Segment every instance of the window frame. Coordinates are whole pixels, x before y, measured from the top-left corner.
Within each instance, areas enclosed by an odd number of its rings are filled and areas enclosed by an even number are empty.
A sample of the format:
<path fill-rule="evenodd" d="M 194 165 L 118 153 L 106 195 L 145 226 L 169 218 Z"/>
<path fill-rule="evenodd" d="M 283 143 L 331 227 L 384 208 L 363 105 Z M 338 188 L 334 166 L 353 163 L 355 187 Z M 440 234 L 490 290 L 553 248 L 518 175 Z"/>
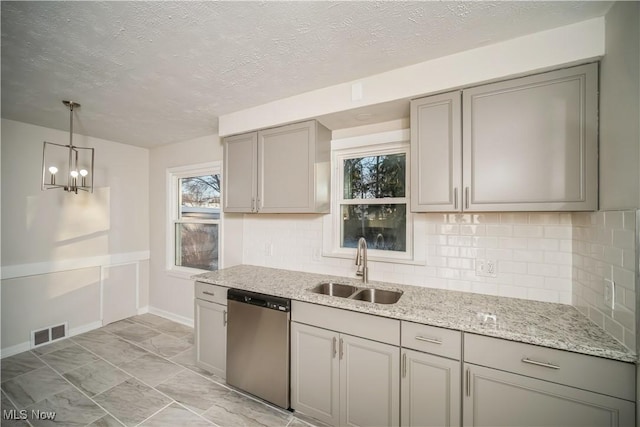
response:
<path fill-rule="evenodd" d="M 176 228 L 178 224 L 218 224 L 218 269 L 223 268 L 223 251 L 221 245 L 223 238 L 223 228 L 222 193 L 223 189 L 222 182 L 222 161 L 209 162 L 191 165 L 167 168 L 166 173 L 167 204 L 166 219 L 167 228 L 166 237 L 166 271 L 170 274 L 183 278 L 188 278 L 195 274 L 210 272 L 212 270 L 207 270 L 176 265 L 177 255 Z M 181 191 L 179 183 L 181 179 L 205 175 L 220 175 L 221 183 L 220 195 L 221 199 L 220 219 L 201 219 L 193 218 L 185 219 L 180 217 Z"/>
<path fill-rule="evenodd" d="M 325 229 L 331 230 L 323 233 L 323 256 L 342 258 L 351 258 L 355 256 L 356 248 L 345 248 L 341 246 L 342 240 L 342 215 L 341 206 L 348 204 L 406 204 L 406 251 L 402 252 L 368 248 L 368 259 L 373 261 L 416 264 L 415 257 L 423 251 L 416 251 L 414 232 L 423 228 L 416 220 L 416 216 L 411 211 L 410 196 L 411 192 L 410 183 L 411 172 L 410 147 L 409 134 L 408 130 L 387 132 L 380 134 L 349 138 L 337 141 L 332 141 L 332 154 L 331 158 L 333 175 L 332 180 L 331 214 L 324 222 Z M 389 154 L 405 154 L 405 198 L 355 199 L 344 199 L 344 175 L 343 160 L 349 158 L 374 156 Z"/>

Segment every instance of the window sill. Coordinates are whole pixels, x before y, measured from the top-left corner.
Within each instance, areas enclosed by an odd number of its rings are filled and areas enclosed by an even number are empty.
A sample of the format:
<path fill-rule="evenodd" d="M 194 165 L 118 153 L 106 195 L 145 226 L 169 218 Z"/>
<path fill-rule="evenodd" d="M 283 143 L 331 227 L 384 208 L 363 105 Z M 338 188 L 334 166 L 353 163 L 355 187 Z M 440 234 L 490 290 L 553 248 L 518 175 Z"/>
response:
<path fill-rule="evenodd" d="M 423 266 L 426 265 L 426 260 L 419 260 L 408 258 L 394 258 L 382 257 L 368 254 L 367 259 L 370 262 L 376 262 L 396 264 L 415 265 Z M 346 253 L 336 252 L 331 252 L 327 253 L 323 252 L 321 257 L 331 258 L 348 259 L 355 260 L 355 255 Z"/>
<path fill-rule="evenodd" d="M 172 269 L 166 269 L 165 272 L 168 276 L 191 281 L 191 277 L 194 275 L 210 272 L 207 270 L 194 269 L 184 268 L 174 268 Z"/>

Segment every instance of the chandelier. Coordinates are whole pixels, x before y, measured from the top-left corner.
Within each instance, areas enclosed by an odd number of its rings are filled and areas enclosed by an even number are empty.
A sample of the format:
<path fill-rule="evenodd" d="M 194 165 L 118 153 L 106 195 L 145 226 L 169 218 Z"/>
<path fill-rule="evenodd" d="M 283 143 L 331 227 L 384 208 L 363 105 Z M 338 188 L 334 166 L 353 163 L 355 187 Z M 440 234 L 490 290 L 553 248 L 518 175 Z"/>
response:
<path fill-rule="evenodd" d="M 73 101 L 63 100 L 63 104 L 69 108 L 70 116 L 69 144 L 65 145 L 44 141 L 43 148 L 42 175 L 42 183 L 41 190 L 60 188 L 65 191 L 77 194 L 79 190 L 93 193 L 94 161 L 94 149 L 90 148 L 73 146 L 73 112 L 74 108 L 78 108 L 82 105 Z M 56 176 L 59 176 L 61 183 L 56 183 Z M 49 179 L 47 181 L 47 171 Z"/>

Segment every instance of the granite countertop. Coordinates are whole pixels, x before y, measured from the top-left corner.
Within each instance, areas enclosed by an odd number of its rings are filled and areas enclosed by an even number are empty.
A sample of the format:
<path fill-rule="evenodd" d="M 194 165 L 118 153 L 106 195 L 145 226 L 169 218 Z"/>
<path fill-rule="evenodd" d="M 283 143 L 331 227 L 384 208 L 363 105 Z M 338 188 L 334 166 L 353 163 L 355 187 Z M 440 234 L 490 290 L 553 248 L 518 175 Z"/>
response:
<path fill-rule="evenodd" d="M 478 334 L 627 362 L 637 362 L 637 356 L 593 323 L 573 307 L 568 305 L 429 288 L 372 281 L 364 285 L 360 279 L 244 265 L 240 265 L 216 271 L 192 276 L 197 281 L 272 295 L 375 315 Z M 308 290 L 325 281 L 349 284 L 361 287 L 370 287 L 402 291 L 403 295 L 397 303 L 386 305 L 312 293 Z"/>

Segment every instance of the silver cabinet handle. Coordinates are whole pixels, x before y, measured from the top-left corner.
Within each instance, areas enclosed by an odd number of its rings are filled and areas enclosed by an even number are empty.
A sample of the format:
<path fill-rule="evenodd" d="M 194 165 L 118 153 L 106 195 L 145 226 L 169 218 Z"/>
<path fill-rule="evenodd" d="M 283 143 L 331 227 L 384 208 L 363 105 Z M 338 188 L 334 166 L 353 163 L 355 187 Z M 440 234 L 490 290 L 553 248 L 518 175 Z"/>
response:
<path fill-rule="evenodd" d="M 343 358 L 343 340 L 341 337 L 339 343 L 340 360 L 344 359 Z"/>
<path fill-rule="evenodd" d="M 216 295 L 212 292 L 207 291 L 203 291 L 203 294 L 211 296 L 215 296 Z"/>
<path fill-rule="evenodd" d="M 227 312 L 225 309 L 223 312 L 223 326 L 226 326 L 228 321 L 227 318 Z"/>
<path fill-rule="evenodd" d="M 251 212 L 255 212 L 255 198 L 252 197 L 251 204 Z"/>
<path fill-rule="evenodd" d="M 560 369 L 560 366 L 549 363 L 541 362 L 529 359 L 530 358 L 524 358 L 523 357 L 522 362 L 534 365 L 548 368 L 557 370 Z"/>
<path fill-rule="evenodd" d="M 406 351 L 403 355 L 402 364 L 402 377 L 405 378 L 406 378 L 407 368 L 407 356 Z"/>
<path fill-rule="evenodd" d="M 256 212 L 259 212 L 260 208 L 260 198 L 257 198 L 256 201 Z"/>
<path fill-rule="evenodd" d="M 469 187 L 465 187 L 465 208 L 468 209 L 469 209 Z"/>
<path fill-rule="evenodd" d="M 458 189 L 456 186 L 454 189 L 454 209 L 457 210 L 458 208 Z"/>
<path fill-rule="evenodd" d="M 337 341 L 336 337 L 333 337 L 332 340 L 332 344 L 333 358 L 335 358 L 337 354 Z"/>
<path fill-rule="evenodd" d="M 437 339 L 424 337 L 420 336 L 416 336 L 415 339 L 419 341 L 422 341 L 435 344 L 441 345 L 442 343 L 442 341 Z"/>
<path fill-rule="evenodd" d="M 466 394 L 467 396 L 471 396 L 471 373 L 469 368 L 467 368 L 466 373 Z"/>

